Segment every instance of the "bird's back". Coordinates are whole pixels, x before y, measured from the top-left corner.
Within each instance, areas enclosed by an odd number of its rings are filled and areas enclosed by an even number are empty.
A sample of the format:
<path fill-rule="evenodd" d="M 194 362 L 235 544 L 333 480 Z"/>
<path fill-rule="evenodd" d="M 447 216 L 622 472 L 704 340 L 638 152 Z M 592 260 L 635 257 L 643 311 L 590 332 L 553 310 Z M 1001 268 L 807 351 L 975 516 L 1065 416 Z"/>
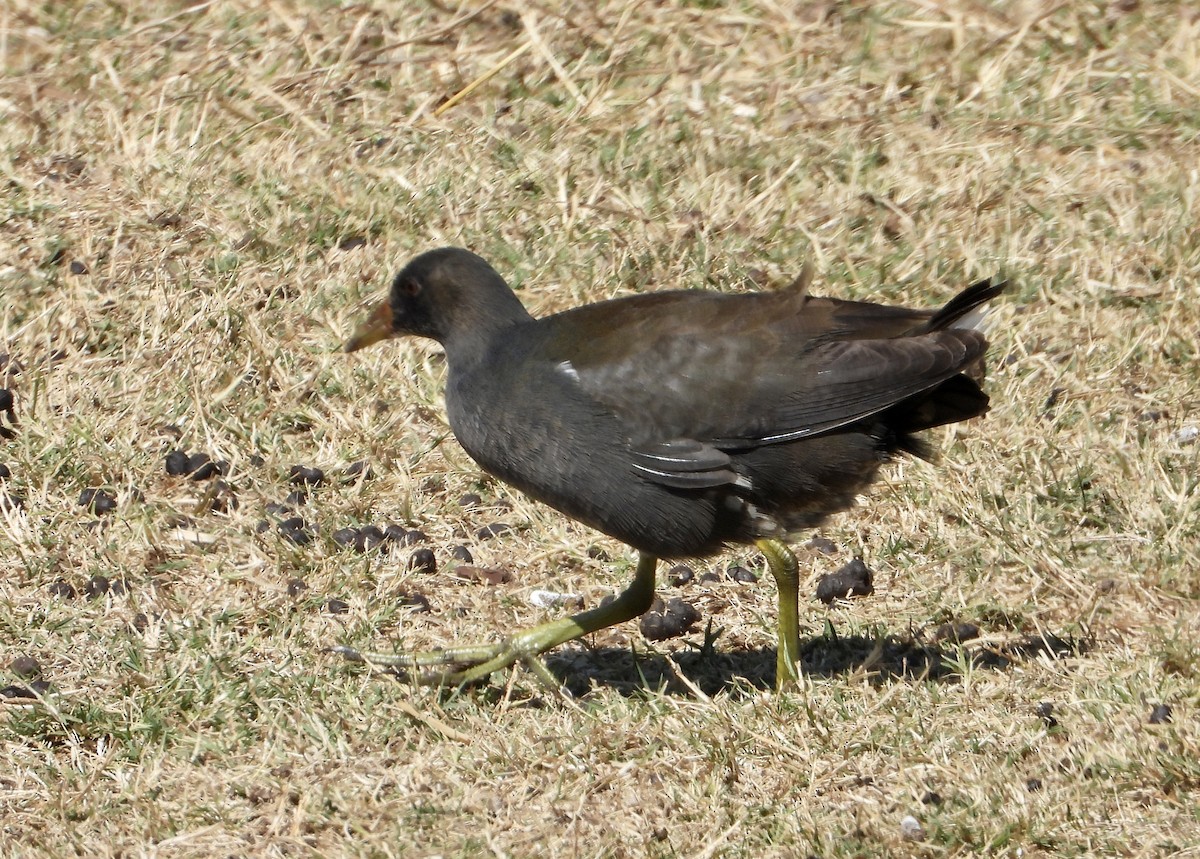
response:
<path fill-rule="evenodd" d="M 963 371 L 978 363 L 988 343 L 978 330 L 953 327 L 1003 287 L 976 284 L 938 311 L 907 309 L 786 292 L 731 295 L 700 292 L 660 293 L 596 303 L 523 324 L 495 337 L 493 358 L 477 371 L 451 378 L 446 397 L 453 428 L 465 448 L 489 471 L 563 512 L 642 550 L 663 557 L 705 555 L 727 544 L 808 528 L 851 504 L 891 454 L 901 451 L 923 453 L 916 431 L 984 413 L 988 397 Z"/>

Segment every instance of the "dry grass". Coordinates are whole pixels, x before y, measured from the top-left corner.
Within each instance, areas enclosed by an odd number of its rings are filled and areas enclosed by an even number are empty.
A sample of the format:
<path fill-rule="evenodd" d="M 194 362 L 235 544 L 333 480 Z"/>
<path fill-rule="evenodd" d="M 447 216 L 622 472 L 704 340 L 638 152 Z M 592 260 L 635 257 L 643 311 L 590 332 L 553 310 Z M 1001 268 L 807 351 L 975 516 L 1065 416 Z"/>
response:
<path fill-rule="evenodd" d="M 24 510 L 0 512 L 0 682 L 30 685 L 8 668 L 22 654 L 40 662 L 46 695 L 0 703 L 0 854 L 61 856 L 355 855 L 540 856 L 1196 855 L 1199 842 L 1200 445 L 1187 439 L 1200 420 L 1200 21 L 1189 3 L 1116 2 L 696 3 L 507 4 L 148 3 L 7 1 L 0 11 L 0 171 L 0 348 L 25 368 L 10 377 L 20 425 L 0 451 Z M 724 631 L 711 654 L 700 636 L 651 647 L 630 624 L 552 658 L 554 669 L 592 689 L 575 703 L 546 698 L 529 674 L 498 677 L 491 688 L 443 698 L 324 656 L 330 642 L 387 648 L 475 640 L 553 615 L 526 602 L 533 587 L 582 592 L 591 604 L 630 574 L 624 549 L 485 479 L 446 435 L 437 350 L 417 342 L 346 357 L 336 351 L 364 304 L 411 253 L 453 242 L 489 257 L 539 313 L 623 292 L 685 286 L 743 289 L 787 281 L 810 256 L 824 293 L 932 305 L 971 278 L 1003 270 L 1016 286 L 997 318 L 989 418 L 944 434 L 941 464 L 900 463 L 862 506 L 824 531 L 840 554 L 807 556 L 814 579 L 860 553 L 877 572 L 876 595 L 827 610 L 811 602 L 805 692 L 775 697 L 760 686 L 771 659 L 774 588 L 711 582 L 679 589 Z M 516 579 L 498 587 L 406 572 L 406 554 L 361 556 L 333 545 L 334 528 L 390 520 L 426 530 L 443 567 L 458 542 Z M 297 462 L 335 470 L 367 458 L 377 479 L 318 489 L 302 512 L 321 532 L 306 548 L 254 530 Z M 204 486 L 163 473 L 173 425 L 184 447 L 229 460 L 238 509 L 208 513 Z M 121 506 L 98 528 L 76 503 L 85 487 L 111 487 Z M 932 641 L 932 629 L 949 618 L 980 625 L 984 638 L 961 647 Z M 125 595 L 53 597 L 59 578 L 81 591 L 93 575 L 127 582 Z M 500 517 L 520 530 L 482 544 L 463 536 Z M 511 511 L 461 510 L 464 492 L 511 502 Z M 425 593 L 432 613 L 397 606 L 397 589 Z M 1147 724 L 1158 702 L 1174 708 L 1172 724 Z M 904 816 L 920 820 L 922 840 L 903 837 Z M 1034 711 L 1052 701 L 1056 728 Z"/>

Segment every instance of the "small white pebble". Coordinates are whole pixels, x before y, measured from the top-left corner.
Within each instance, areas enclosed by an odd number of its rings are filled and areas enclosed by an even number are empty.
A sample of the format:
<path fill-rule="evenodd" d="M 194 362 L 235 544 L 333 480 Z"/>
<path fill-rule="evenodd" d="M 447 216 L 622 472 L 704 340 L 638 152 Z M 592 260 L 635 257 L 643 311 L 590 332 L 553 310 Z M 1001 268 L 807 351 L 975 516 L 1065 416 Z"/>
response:
<path fill-rule="evenodd" d="M 583 598 L 578 594 L 557 592 L 546 590 L 533 590 L 528 597 L 528 601 L 537 608 L 550 608 L 580 602 Z"/>
<path fill-rule="evenodd" d="M 903 817 L 901 824 L 902 835 L 906 839 L 912 841 L 919 841 L 924 839 L 925 835 L 922 825 L 914 816 L 910 815 Z"/>
<path fill-rule="evenodd" d="M 1194 442 L 1200 435 L 1200 427 L 1194 425 L 1190 425 L 1182 428 L 1173 435 L 1173 440 L 1182 444 L 1188 444 Z"/>

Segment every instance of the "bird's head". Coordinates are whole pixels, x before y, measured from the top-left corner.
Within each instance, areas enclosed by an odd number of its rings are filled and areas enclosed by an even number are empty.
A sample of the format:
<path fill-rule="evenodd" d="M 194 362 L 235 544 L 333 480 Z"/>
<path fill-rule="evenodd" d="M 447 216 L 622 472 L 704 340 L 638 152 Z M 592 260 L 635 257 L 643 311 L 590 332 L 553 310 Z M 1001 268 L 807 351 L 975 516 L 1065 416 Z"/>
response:
<path fill-rule="evenodd" d="M 428 337 L 446 346 L 455 339 L 469 333 L 479 337 L 496 328 L 527 320 L 529 315 L 501 276 L 483 258 L 461 248 L 443 248 L 424 253 L 407 264 L 394 279 L 387 299 L 377 304 L 366 319 L 358 326 L 344 348 L 346 352 L 353 352 L 385 339 L 408 335 Z"/>

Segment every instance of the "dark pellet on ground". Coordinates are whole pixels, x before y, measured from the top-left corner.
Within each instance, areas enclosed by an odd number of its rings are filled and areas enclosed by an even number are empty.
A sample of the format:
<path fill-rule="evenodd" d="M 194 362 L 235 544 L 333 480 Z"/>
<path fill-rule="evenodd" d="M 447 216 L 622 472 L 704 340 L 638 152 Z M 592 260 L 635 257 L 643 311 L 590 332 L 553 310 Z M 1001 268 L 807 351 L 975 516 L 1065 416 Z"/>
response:
<path fill-rule="evenodd" d="M 35 699 L 37 696 L 32 690 L 27 687 L 16 685 L 10 685 L 0 689 L 0 698 L 12 700 L 27 699 Z"/>
<path fill-rule="evenodd" d="M 14 397 L 11 391 L 6 388 L 0 388 L 0 412 L 4 412 L 8 414 L 10 420 L 13 419 L 12 414 L 14 410 Z"/>
<path fill-rule="evenodd" d="M 313 535 L 311 527 L 300 517 L 291 517 L 280 522 L 276 528 L 283 538 L 297 545 L 306 545 L 312 541 Z"/>
<path fill-rule="evenodd" d="M 1029 778 L 1026 782 L 1026 787 L 1029 792 L 1036 792 L 1042 790 L 1043 786 L 1042 780 L 1038 778 Z"/>
<path fill-rule="evenodd" d="M 199 482 L 215 477 L 218 473 L 217 465 L 207 453 L 198 452 L 189 456 L 188 463 L 188 473 L 191 480 Z"/>
<path fill-rule="evenodd" d="M 265 460 L 262 456 L 257 454 L 254 454 L 249 457 L 250 464 L 254 467 L 261 467 L 265 464 Z"/>
<path fill-rule="evenodd" d="M 714 583 L 721 581 L 721 576 L 711 570 L 705 572 L 700 576 L 699 581 L 702 584 Z"/>
<path fill-rule="evenodd" d="M 303 465 L 293 465 L 289 472 L 289 481 L 295 485 L 314 486 L 322 484 L 325 480 L 325 474 L 320 468 L 301 466 Z"/>
<path fill-rule="evenodd" d="M 139 612 L 132 618 L 131 625 L 134 630 L 139 633 L 143 633 L 149 626 L 151 618 L 144 612 Z"/>
<path fill-rule="evenodd" d="M 367 525 L 360 529 L 360 533 L 364 535 L 377 543 L 381 542 L 385 539 L 385 535 L 382 529 L 375 525 Z"/>
<path fill-rule="evenodd" d="M 670 568 L 668 572 L 668 580 L 671 585 L 678 587 L 686 585 L 692 582 L 695 578 L 695 572 L 691 567 L 683 564 L 679 564 Z"/>
<path fill-rule="evenodd" d="M 9 479 L 11 476 L 11 472 L 9 468 L 4 464 L 0 462 L 0 479 Z"/>
<path fill-rule="evenodd" d="M 345 482 L 352 483 L 360 479 L 367 480 L 374 478 L 374 472 L 369 462 L 365 461 L 354 461 L 343 470 L 343 477 Z"/>
<path fill-rule="evenodd" d="M 291 491 L 285 498 L 284 503 L 285 505 L 292 508 L 306 505 L 309 500 L 308 493 L 301 489 Z"/>
<path fill-rule="evenodd" d="M 165 457 L 165 469 L 167 474 L 173 476 L 186 476 L 189 472 L 189 464 L 190 458 L 186 452 L 179 450 L 171 450 Z"/>
<path fill-rule="evenodd" d="M 943 797 L 935 791 L 927 791 L 922 797 L 921 802 L 926 805 L 940 806 L 943 802 Z"/>
<path fill-rule="evenodd" d="M 304 580 L 299 578 L 292 578 L 288 580 L 286 587 L 286 592 L 289 597 L 296 598 L 302 595 L 309 588 Z"/>
<path fill-rule="evenodd" d="M 601 598 L 598 604 L 599 607 L 603 607 L 608 605 L 615 601 L 617 595 L 613 594 L 607 594 Z"/>
<path fill-rule="evenodd" d="M 938 642 L 947 641 L 960 643 L 973 640 L 980 636 L 980 628 L 974 623 L 943 623 L 936 628 L 933 635 L 934 640 Z"/>
<path fill-rule="evenodd" d="M 109 592 L 111 584 L 109 579 L 102 575 L 94 575 L 88 581 L 84 588 L 84 596 L 90 600 L 99 598 Z"/>
<path fill-rule="evenodd" d="M 470 509 L 481 505 L 483 499 L 478 494 L 468 493 L 460 497 L 458 501 L 459 506 L 465 509 Z"/>
<path fill-rule="evenodd" d="M 63 599 L 72 599 L 76 597 L 76 590 L 72 585 L 63 579 L 59 579 L 48 586 L 48 590 L 51 596 Z"/>
<path fill-rule="evenodd" d="M 367 245 L 367 239 L 361 236 L 351 236 L 341 240 L 338 245 L 338 249 L 342 251 L 348 251 Z"/>
<path fill-rule="evenodd" d="M 351 547 L 355 545 L 358 539 L 359 531 L 354 528 L 349 527 L 339 529 L 333 532 L 332 539 L 336 545 L 343 547 Z"/>
<path fill-rule="evenodd" d="M 284 518 L 288 517 L 292 512 L 292 508 L 282 504 L 271 502 L 265 506 L 266 513 L 273 516 Z"/>
<path fill-rule="evenodd" d="M 109 591 L 113 596 L 125 596 L 128 592 L 128 584 L 126 580 L 122 579 L 110 580 Z"/>
<path fill-rule="evenodd" d="M 468 564 L 473 564 L 474 560 L 473 556 L 469 549 L 463 545 L 457 545 L 451 549 L 451 557 L 457 561 Z"/>
<path fill-rule="evenodd" d="M 102 489 L 94 488 L 86 488 L 81 492 L 78 503 L 96 515 L 103 515 L 111 512 L 117 508 L 117 503 L 111 494 Z"/>
<path fill-rule="evenodd" d="M 590 545 L 587 549 L 587 557 L 592 560 L 607 561 L 611 560 L 609 553 L 602 547 L 595 545 Z"/>
<path fill-rule="evenodd" d="M 401 546 L 410 546 L 415 544 L 428 542 L 428 536 L 422 531 L 413 529 L 406 531 L 403 537 L 397 542 Z"/>
<path fill-rule="evenodd" d="M 271 524 L 269 521 L 264 519 L 257 522 L 255 526 L 255 534 L 261 534 L 270 530 Z"/>
<path fill-rule="evenodd" d="M 349 605 L 344 601 L 337 599 L 330 599 L 325 606 L 328 613 L 337 615 L 347 613 L 349 610 Z"/>
<path fill-rule="evenodd" d="M 207 454 L 197 453 L 189 457 L 189 463 L 190 479 L 198 482 L 210 479 L 219 475 L 223 476 L 228 475 L 230 468 L 229 462 L 225 460 L 212 460 Z"/>
<path fill-rule="evenodd" d="M 384 532 L 376 526 L 372 525 L 364 527 L 360 530 L 355 544 L 357 549 L 361 552 L 369 551 L 376 548 L 385 542 Z"/>
<path fill-rule="evenodd" d="M 88 268 L 85 263 L 79 260 L 72 260 L 69 264 L 69 270 L 72 275 L 82 275 L 88 273 Z"/>
<path fill-rule="evenodd" d="M 639 628 L 645 638 L 652 641 L 661 641 L 684 634 L 699 620 L 700 614 L 693 606 L 679 598 L 673 598 L 658 610 L 652 609 L 639 620 Z"/>
<path fill-rule="evenodd" d="M 384 536 L 387 541 L 401 545 L 405 545 L 404 541 L 408 532 L 406 528 L 398 524 L 393 523 L 388 525 L 384 528 Z"/>
<path fill-rule="evenodd" d="M 1153 708 L 1149 718 L 1149 724 L 1159 724 L 1170 723 L 1172 720 L 1172 708 L 1166 704 L 1156 704 Z"/>
<path fill-rule="evenodd" d="M 681 618 L 689 627 L 700 619 L 700 614 L 698 610 L 685 600 L 678 598 L 672 598 L 666 602 L 666 609 L 667 613 L 673 614 Z"/>
<path fill-rule="evenodd" d="M 836 572 L 823 576 L 818 583 L 816 590 L 816 598 L 826 604 L 831 604 L 834 600 L 854 596 L 865 596 L 873 593 L 872 573 L 858 557 Z"/>
<path fill-rule="evenodd" d="M 23 496 L 13 493 L 0 493 L 0 512 L 16 511 L 24 507 L 25 500 Z"/>
<path fill-rule="evenodd" d="M 16 676 L 22 679 L 29 679 L 40 675 L 42 671 L 40 664 L 34 657 L 27 655 L 21 655 L 14 658 L 9 665 L 9 670 Z"/>
<path fill-rule="evenodd" d="M 1054 716 L 1054 705 L 1050 702 L 1040 702 L 1035 709 L 1035 713 L 1043 722 L 1048 729 L 1058 728 L 1059 722 Z"/>
<path fill-rule="evenodd" d="M 487 525 L 480 528 L 476 531 L 476 537 L 481 540 L 488 540 L 508 532 L 512 530 L 512 525 L 505 523 L 500 522 Z"/>
<path fill-rule="evenodd" d="M 437 567 L 435 554 L 431 549 L 422 547 L 415 550 L 410 557 L 408 565 L 408 569 L 413 572 L 424 573 L 435 573 Z"/>
<path fill-rule="evenodd" d="M 824 554 L 837 554 L 838 548 L 835 543 L 827 538 L 820 536 L 814 536 L 804 544 L 805 548 Z"/>
<path fill-rule="evenodd" d="M 729 579 L 741 583 L 754 583 L 758 581 L 758 577 L 755 573 L 741 565 L 731 565 L 727 570 L 726 574 Z"/>
<path fill-rule="evenodd" d="M 396 596 L 398 606 L 403 607 L 412 608 L 415 613 L 427 613 L 432 611 L 432 606 L 430 601 L 423 593 L 417 592 L 399 591 Z"/>

